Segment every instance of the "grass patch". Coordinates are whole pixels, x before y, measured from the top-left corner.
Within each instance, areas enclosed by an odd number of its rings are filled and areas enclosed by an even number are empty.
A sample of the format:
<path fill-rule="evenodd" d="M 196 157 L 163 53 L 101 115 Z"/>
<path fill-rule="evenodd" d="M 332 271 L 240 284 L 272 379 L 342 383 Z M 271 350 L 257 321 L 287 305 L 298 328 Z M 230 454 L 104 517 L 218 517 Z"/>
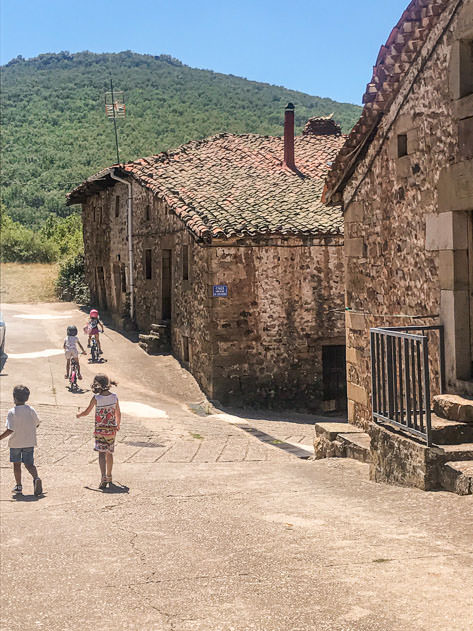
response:
<path fill-rule="evenodd" d="M 22 303 L 55 302 L 58 300 L 55 293 L 55 283 L 58 273 L 58 264 L 20 263 L 3 263 L 1 266 L 1 284 L 0 295 L 2 303 Z"/>
<path fill-rule="evenodd" d="M 193 438 L 203 440 L 204 438 L 203 436 L 197 433 L 191 433 L 191 435 Z"/>
<path fill-rule="evenodd" d="M 371 562 L 376 563 L 386 563 L 392 561 L 392 559 L 380 558 L 376 559 L 375 559 Z"/>

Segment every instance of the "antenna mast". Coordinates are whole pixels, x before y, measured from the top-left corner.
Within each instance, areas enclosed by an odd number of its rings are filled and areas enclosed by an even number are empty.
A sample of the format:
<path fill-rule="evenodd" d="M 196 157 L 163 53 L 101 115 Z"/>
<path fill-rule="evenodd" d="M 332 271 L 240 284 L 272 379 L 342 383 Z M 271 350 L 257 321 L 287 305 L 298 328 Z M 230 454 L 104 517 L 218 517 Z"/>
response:
<path fill-rule="evenodd" d="M 117 118 L 125 118 L 126 110 L 122 91 L 114 91 L 112 75 L 110 77 L 110 92 L 105 92 L 105 112 L 108 119 L 113 119 L 116 145 L 117 160 L 117 164 L 120 164 L 117 123 Z"/>

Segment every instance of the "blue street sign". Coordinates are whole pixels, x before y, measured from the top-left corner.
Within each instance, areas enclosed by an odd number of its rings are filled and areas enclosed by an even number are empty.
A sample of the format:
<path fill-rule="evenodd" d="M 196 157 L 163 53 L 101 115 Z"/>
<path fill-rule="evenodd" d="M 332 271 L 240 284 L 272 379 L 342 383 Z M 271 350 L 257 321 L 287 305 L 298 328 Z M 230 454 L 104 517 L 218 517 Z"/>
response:
<path fill-rule="evenodd" d="M 214 285 L 213 288 L 213 297 L 228 297 L 228 286 L 223 284 L 221 285 Z"/>

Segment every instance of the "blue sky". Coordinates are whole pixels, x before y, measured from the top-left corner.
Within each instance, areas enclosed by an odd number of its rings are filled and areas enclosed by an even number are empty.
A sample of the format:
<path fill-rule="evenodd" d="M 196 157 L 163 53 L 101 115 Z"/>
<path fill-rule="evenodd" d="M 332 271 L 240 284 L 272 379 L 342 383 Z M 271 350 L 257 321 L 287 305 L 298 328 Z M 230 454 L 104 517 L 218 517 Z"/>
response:
<path fill-rule="evenodd" d="M 28 58 L 46 52 L 71 51 L 115 52 L 127 50 L 151 54 L 170 54 L 190 66 L 209 69 L 270 83 L 337 100 L 359 103 L 371 73 L 378 51 L 407 5 L 409 0 L 158 0 L 75 0 L 0 0 L 1 34 L 1 64 L 18 55 Z"/>

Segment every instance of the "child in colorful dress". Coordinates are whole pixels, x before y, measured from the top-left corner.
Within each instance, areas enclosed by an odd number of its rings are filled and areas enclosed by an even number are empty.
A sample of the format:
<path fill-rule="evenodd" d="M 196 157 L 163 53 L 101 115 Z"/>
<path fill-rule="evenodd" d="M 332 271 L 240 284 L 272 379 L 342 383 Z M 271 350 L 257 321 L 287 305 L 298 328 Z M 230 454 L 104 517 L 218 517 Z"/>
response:
<path fill-rule="evenodd" d="M 99 352 L 99 354 L 103 354 L 101 347 L 99 336 L 99 326 L 101 327 L 101 331 L 103 334 L 104 330 L 103 324 L 100 320 L 98 311 L 95 309 L 91 309 L 89 316 L 89 320 L 84 330 L 84 331 L 88 333 L 88 347 L 92 346 L 91 345 L 91 339 L 93 336 L 96 340 Z"/>
<path fill-rule="evenodd" d="M 101 475 L 100 489 L 105 489 L 107 485 L 112 483 L 112 477 L 113 457 L 116 433 L 120 430 L 121 414 L 117 395 L 109 391 L 111 385 L 117 385 L 116 382 L 110 380 L 108 376 L 104 374 L 97 374 L 91 386 L 92 391 L 95 393 L 90 402 L 86 410 L 77 414 L 77 418 L 88 415 L 95 406 L 95 429 L 94 433 L 95 441 L 95 445 L 94 450 L 99 451 L 99 463 Z"/>

